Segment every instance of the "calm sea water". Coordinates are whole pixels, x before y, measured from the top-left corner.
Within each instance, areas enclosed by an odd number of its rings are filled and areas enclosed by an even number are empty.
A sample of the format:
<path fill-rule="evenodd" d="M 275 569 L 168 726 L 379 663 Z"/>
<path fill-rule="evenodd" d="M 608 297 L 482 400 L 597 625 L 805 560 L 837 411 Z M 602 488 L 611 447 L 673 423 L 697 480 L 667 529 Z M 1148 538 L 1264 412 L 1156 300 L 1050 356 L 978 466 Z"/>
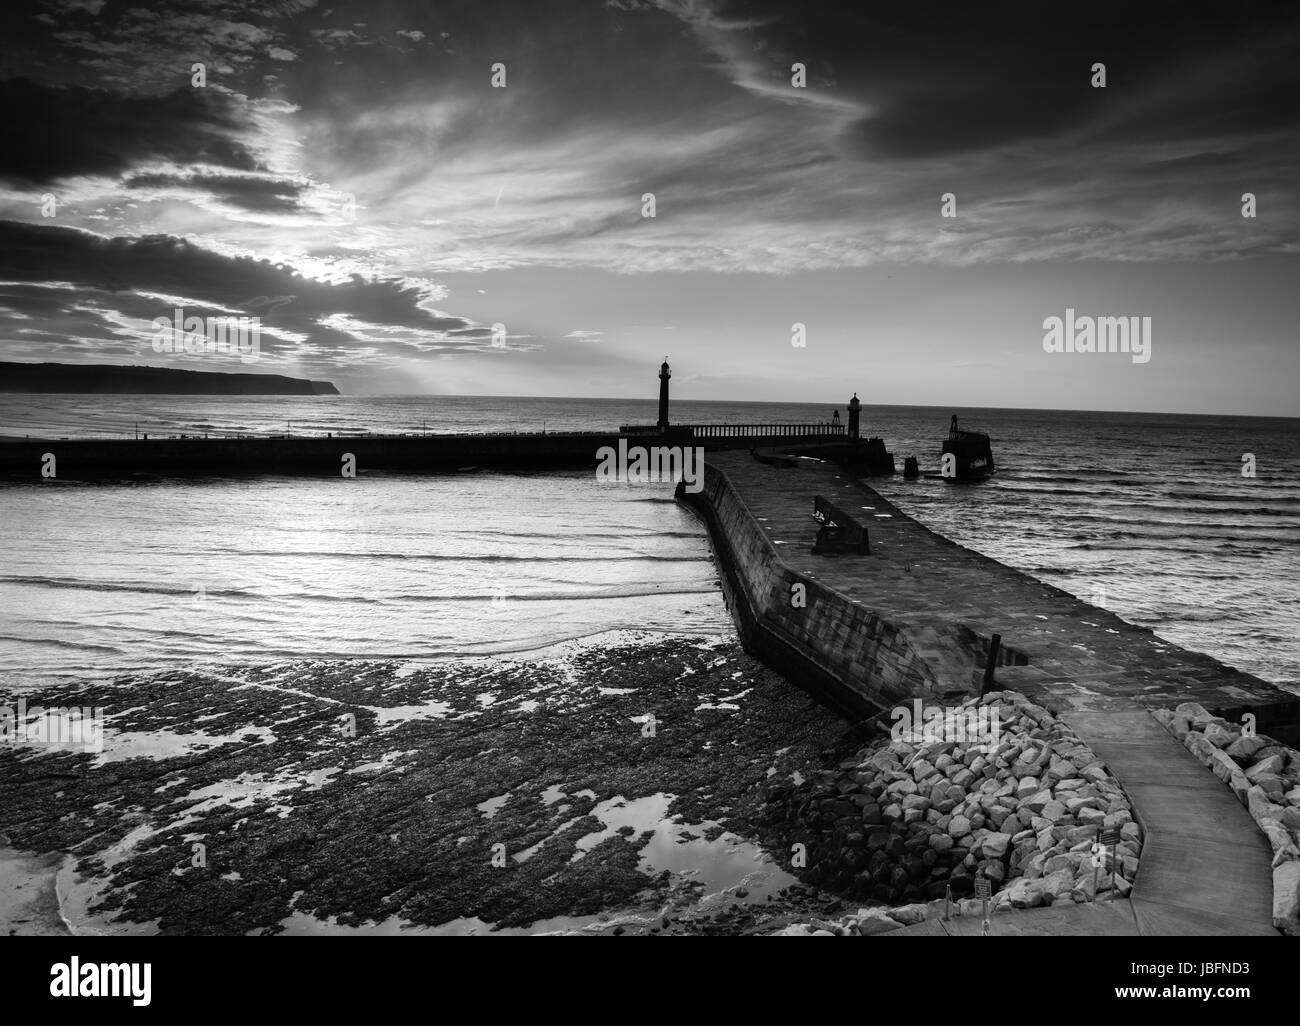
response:
<path fill-rule="evenodd" d="M 366 476 L 353 481 L 278 479 L 147 485 L 10 485 L 0 489 L 6 529 L 0 543 L 0 671 L 18 680 L 226 660 L 271 661 L 295 657 L 436 657 L 516 652 L 616 628 L 719 634 L 729 629 L 700 523 L 671 501 L 671 485 L 600 486 L 589 473 L 509 475 L 482 472 L 423 478 Z M 1296 452 L 1298 420 L 1065 412 L 866 407 L 863 426 L 886 439 L 899 464 L 911 453 L 933 472 L 951 412 L 992 436 L 999 474 L 975 487 L 896 478 L 877 486 L 895 502 L 942 533 L 1193 648 L 1276 682 L 1300 685 L 1300 458 Z M 7 396 L 0 400 L 0 434 L 44 436 L 199 433 L 283 433 L 603 429 L 655 420 L 653 401 L 418 397 L 173 397 Z M 680 422 L 825 420 L 832 406 L 682 402 L 672 410 Z M 1240 473 L 1245 453 L 1255 455 L 1256 477 Z"/>

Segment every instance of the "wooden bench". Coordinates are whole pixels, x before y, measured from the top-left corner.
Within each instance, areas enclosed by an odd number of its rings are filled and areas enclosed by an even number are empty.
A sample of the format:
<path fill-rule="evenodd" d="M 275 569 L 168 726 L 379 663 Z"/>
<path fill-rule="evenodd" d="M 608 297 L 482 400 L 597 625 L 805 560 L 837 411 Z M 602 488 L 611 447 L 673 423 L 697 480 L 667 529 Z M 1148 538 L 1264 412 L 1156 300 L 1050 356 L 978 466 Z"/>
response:
<path fill-rule="evenodd" d="M 847 513 L 835 506 L 821 495 L 816 495 L 814 501 L 814 517 L 821 525 L 812 550 L 812 554 L 870 554 L 868 530 Z"/>

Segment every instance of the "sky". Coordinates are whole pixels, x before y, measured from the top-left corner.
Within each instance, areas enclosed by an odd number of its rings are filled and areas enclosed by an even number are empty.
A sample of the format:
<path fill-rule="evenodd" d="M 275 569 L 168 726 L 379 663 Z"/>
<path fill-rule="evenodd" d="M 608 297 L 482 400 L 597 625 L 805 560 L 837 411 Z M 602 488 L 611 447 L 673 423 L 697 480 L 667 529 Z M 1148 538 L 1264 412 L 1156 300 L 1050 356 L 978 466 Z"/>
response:
<path fill-rule="evenodd" d="M 345 393 L 654 397 L 658 362 L 670 359 L 676 398 L 842 403 L 853 390 L 869 403 L 1299 415 L 1300 205 L 1300 15 L 1293 4 L 1199 2 L 1135 12 L 1133 4 L 802 4 L 747 0 L 479 0 L 445 2 L 7 0 L 0 16 L 0 105 L 6 124 L 0 160 L 0 358 L 264 372 L 331 380 Z M 1045 320 L 1075 316 L 1151 318 L 1150 355 L 1045 351 Z M 258 318 L 258 361 L 223 353 L 156 352 L 154 318 Z"/>

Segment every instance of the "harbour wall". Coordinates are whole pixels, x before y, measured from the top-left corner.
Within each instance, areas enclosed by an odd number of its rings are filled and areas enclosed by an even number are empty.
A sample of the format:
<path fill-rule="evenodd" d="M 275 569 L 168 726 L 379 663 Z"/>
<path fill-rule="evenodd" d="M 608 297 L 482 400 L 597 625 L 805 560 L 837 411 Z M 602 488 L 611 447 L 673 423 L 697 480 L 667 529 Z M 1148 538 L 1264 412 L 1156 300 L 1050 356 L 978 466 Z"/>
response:
<path fill-rule="evenodd" d="M 709 456 L 702 489 L 697 495 L 677 492 L 707 523 L 729 603 L 745 646 L 833 707 L 858 715 L 924 698 L 944 704 L 980 689 L 995 633 L 1003 638 L 995 662 L 995 687 L 1022 691 L 1056 712 L 1170 707 L 1191 700 L 1234 722 L 1250 712 L 1261 731 L 1292 744 L 1300 735 L 1300 697 L 1205 655 L 1182 649 L 1119 617 L 930 531 L 858 480 L 840 464 L 818 458 L 807 448 L 801 461 L 775 450 Z M 813 499 L 820 494 L 851 511 L 861 508 L 870 514 L 870 551 L 818 554 Z M 802 585 L 804 606 L 795 601 L 796 585 Z"/>
<path fill-rule="evenodd" d="M 165 437 L 133 439 L 18 439 L 0 442 L 0 479 L 40 481 L 47 454 L 53 454 L 57 479 L 88 480 L 148 476 L 160 477 L 266 475 L 340 476 L 346 454 L 353 456 L 356 474 L 377 471 L 400 473 L 431 473 L 470 467 L 534 469 L 595 466 L 602 446 L 617 447 L 621 437 L 631 446 L 697 446 L 711 452 L 773 444 L 772 435 L 737 433 L 723 437 L 694 438 L 687 428 L 675 428 L 664 434 L 629 434 L 588 432 L 443 434 L 439 435 L 358 435 L 327 437 Z"/>
<path fill-rule="evenodd" d="M 703 490 L 694 495 L 679 487 L 677 497 L 691 506 L 706 522 L 721 571 L 724 593 L 746 648 L 826 703 L 854 719 L 872 715 L 888 707 L 927 695 L 940 700 L 943 690 L 926 663 L 899 628 L 857 602 L 787 566 L 723 471 L 706 463 Z"/>

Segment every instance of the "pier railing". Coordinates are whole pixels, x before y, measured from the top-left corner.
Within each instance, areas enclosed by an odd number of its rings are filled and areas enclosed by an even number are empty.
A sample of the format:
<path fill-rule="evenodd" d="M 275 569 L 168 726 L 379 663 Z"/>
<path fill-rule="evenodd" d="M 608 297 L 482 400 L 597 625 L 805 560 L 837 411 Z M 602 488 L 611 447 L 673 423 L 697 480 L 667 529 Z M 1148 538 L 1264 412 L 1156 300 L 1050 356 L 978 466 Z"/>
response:
<path fill-rule="evenodd" d="M 730 437 L 767 437 L 778 438 L 801 437 L 845 437 L 847 427 L 842 424 L 827 423 L 745 424 L 731 424 L 678 425 L 680 430 L 689 430 L 695 439 L 710 439 Z"/>

